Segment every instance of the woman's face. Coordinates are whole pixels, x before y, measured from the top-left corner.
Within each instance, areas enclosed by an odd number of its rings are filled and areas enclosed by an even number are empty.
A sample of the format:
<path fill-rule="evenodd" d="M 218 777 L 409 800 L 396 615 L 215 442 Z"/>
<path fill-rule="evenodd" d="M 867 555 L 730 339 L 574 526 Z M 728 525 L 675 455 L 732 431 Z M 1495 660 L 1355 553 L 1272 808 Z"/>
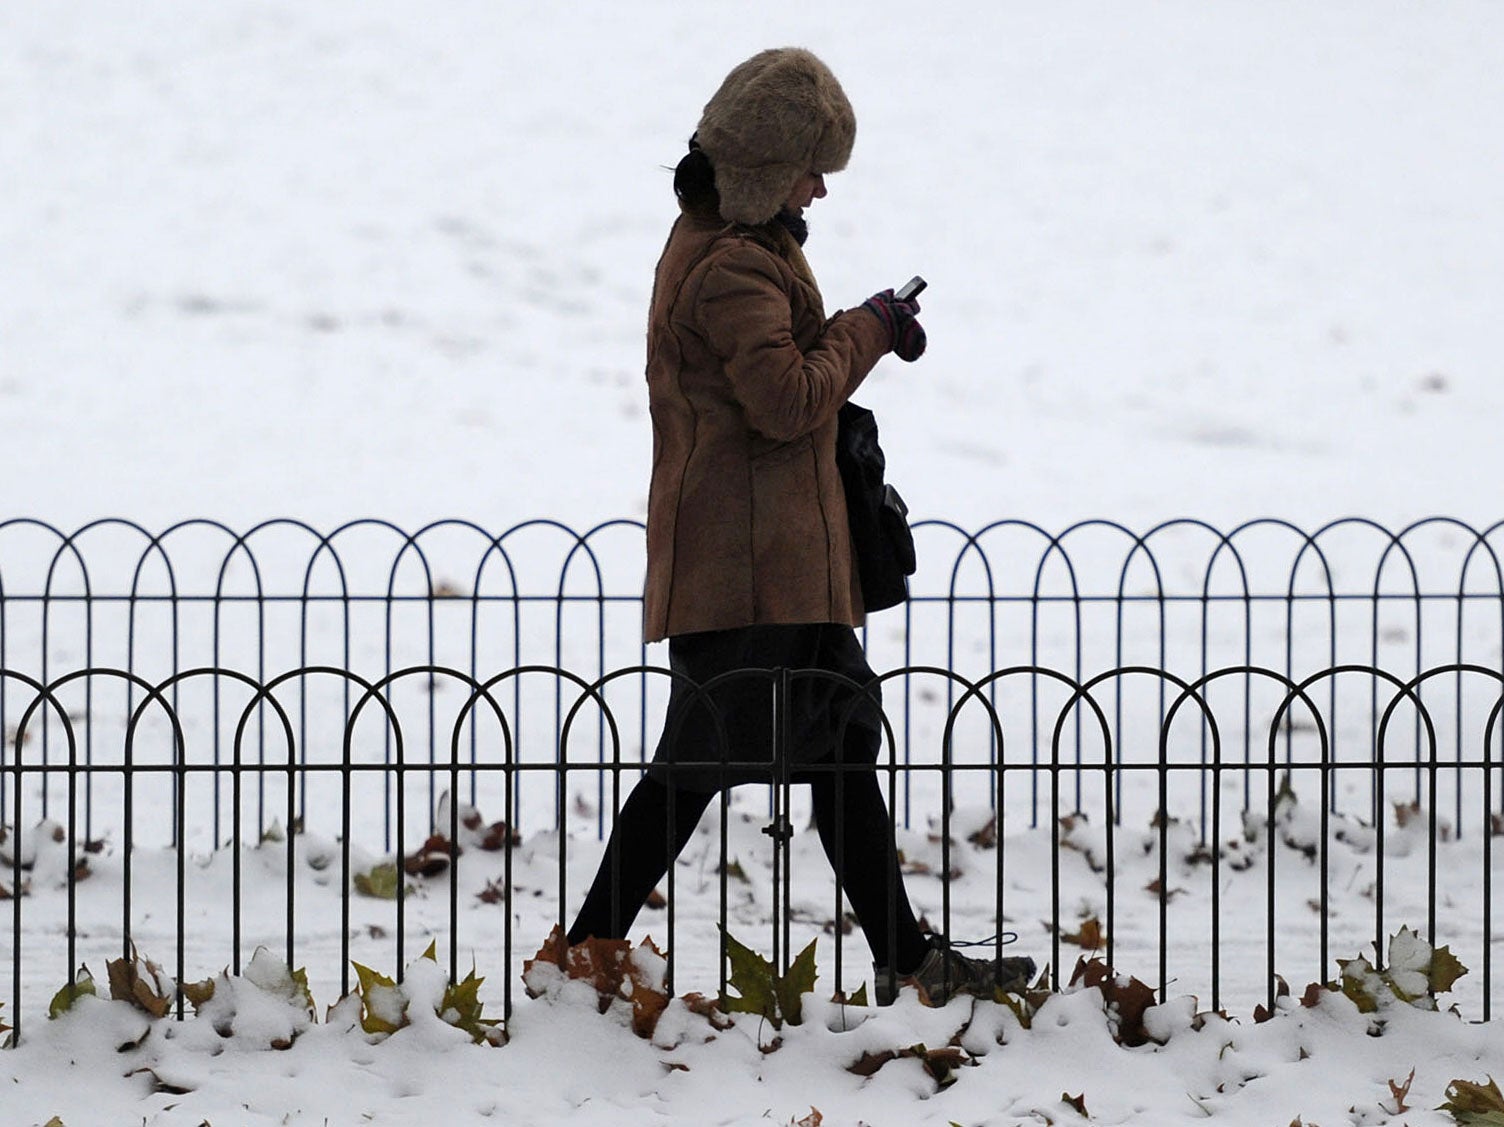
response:
<path fill-rule="evenodd" d="M 814 200 L 824 198 L 827 194 L 823 175 L 811 172 L 803 175 L 796 181 L 785 203 L 786 210 L 798 214 Z"/>

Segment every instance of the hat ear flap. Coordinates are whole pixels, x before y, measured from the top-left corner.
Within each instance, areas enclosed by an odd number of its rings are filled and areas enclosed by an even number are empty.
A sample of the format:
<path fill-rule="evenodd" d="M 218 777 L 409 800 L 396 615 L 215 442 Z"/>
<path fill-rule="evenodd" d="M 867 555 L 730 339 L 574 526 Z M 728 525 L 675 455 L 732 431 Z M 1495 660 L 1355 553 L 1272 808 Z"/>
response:
<path fill-rule="evenodd" d="M 781 210 L 803 171 L 796 165 L 776 164 L 753 169 L 744 169 L 733 166 L 717 167 L 716 180 L 721 199 L 720 214 L 727 222 L 742 223 L 755 225 L 766 221 Z"/>

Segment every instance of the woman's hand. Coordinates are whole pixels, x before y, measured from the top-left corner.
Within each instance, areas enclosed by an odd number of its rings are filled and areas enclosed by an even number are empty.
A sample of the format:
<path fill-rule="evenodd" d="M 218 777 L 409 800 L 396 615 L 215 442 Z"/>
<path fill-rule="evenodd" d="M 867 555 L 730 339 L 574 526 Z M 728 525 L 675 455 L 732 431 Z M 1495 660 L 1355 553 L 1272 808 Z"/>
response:
<path fill-rule="evenodd" d="M 891 351 L 906 363 L 916 360 L 925 352 L 927 339 L 925 331 L 917 319 L 920 307 L 916 299 L 900 300 L 895 297 L 894 290 L 890 288 L 872 296 L 861 306 L 879 318 L 889 330 Z"/>

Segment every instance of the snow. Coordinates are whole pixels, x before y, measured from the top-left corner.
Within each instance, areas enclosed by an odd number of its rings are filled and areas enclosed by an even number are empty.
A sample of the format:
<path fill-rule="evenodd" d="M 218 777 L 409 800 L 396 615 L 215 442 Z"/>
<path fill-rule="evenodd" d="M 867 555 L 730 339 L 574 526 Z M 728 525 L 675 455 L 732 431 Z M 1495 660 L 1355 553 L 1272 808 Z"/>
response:
<path fill-rule="evenodd" d="M 1186 513 L 1223 525 L 1273 514 L 1307 527 L 1355 513 L 1394 525 L 1439 512 L 1482 526 L 1499 519 L 1497 433 L 1504 326 L 1502 9 L 1494 4 L 1252 0 L 955 4 L 479 4 L 412 7 L 389 0 L 78 3 L 0 7 L 0 410 L 9 511 L 68 528 L 116 514 L 155 529 L 199 515 L 240 527 L 287 515 L 326 529 L 370 513 L 409 528 L 456 514 L 497 530 L 542 515 L 580 527 L 643 514 L 649 452 L 640 358 L 650 271 L 672 212 L 667 177 L 703 102 L 731 64 L 769 44 L 807 44 L 840 74 L 862 123 L 853 163 L 812 211 L 811 260 L 833 309 L 923 272 L 930 351 L 915 367 L 885 360 L 863 390 L 913 514 L 974 527 L 1009 516 L 1053 529 L 1105 514 L 1136 530 Z M 1265 927 L 1260 887 L 1278 855 L 1281 938 L 1310 940 L 1309 794 L 1275 836 L 1251 830 L 1223 860 L 1228 1018 L 1210 1015 L 1197 957 L 1211 889 L 1173 834 L 1172 997 L 1146 1019 L 1159 1044 L 1119 1047 L 1094 989 L 1054 997 L 1026 1031 L 1005 1006 L 899 1004 L 855 1017 L 835 1005 L 828 939 L 808 1021 L 777 1034 L 744 1017 L 720 1032 L 674 1001 L 650 1043 L 576 982 L 518 1002 L 505 1048 L 481 1047 L 431 1013 L 444 985 L 417 960 L 409 1025 L 379 1043 L 336 1000 L 339 897 L 310 859 L 338 848 L 312 831 L 294 844 L 317 1022 L 251 947 L 205 1014 L 177 1026 L 93 997 L 51 1023 L 41 1016 L 64 966 L 60 885 L 70 857 L 37 831 L 24 951 L 49 971 L 29 989 L 23 1043 L 0 1056 L 5 1123 L 105 1124 L 797 1123 L 818 1107 L 827 1124 L 1075 1123 L 1061 1093 L 1083 1097 L 1093 1123 L 1438 1123 L 1448 1081 L 1504 1074 L 1504 1037 L 1480 1016 L 1477 973 L 1455 986 L 1461 1017 L 1390 1004 L 1381 1032 L 1340 993 L 1303 1008 L 1299 989 L 1337 968 L 1284 968 L 1295 992 L 1270 1022 L 1252 1021 Z M 1333 848 L 1332 958 L 1364 955 L 1375 844 L 1358 826 Z M 231 867 L 224 850 L 191 867 L 190 978 L 216 974 L 228 948 L 219 904 Z M 1439 846 L 1462 961 L 1476 966 L 1485 938 L 1478 836 Z M 1389 826 L 1386 921 L 1424 925 L 1427 825 Z M 945 1045 L 954 1035 L 975 1062 L 942 1092 L 914 1057 L 893 1060 L 868 1079 L 845 1071 L 862 1052 Z M 248 912 L 273 951 L 287 853 L 245 847 Z M 1101 827 L 1082 824 L 1064 858 L 1063 924 L 1106 909 L 1089 857 Z M 1048 834 L 1013 828 L 1004 841 L 1017 904 L 1048 903 Z M 1153 979 L 1158 920 L 1138 901 L 1119 905 L 1115 958 L 1122 971 Z M 118 921 L 119 856 L 106 853 L 79 891 L 85 947 Z M 680 928 L 701 941 L 714 920 L 709 834 L 687 854 Z M 993 885 L 995 855 L 958 843 L 957 918 L 981 927 Z M 816 846 L 799 835 L 792 897 L 812 938 L 832 896 Z M 519 852 L 517 882 L 549 889 L 561 842 L 533 834 Z M 139 897 L 170 899 L 175 860 L 143 844 L 135 862 Z M 1120 885 L 1133 891 L 1158 874 L 1157 837 L 1141 816 L 1124 824 L 1149 847 Z M 518 908 L 518 957 L 540 943 L 556 905 Z M 765 934 L 768 899 L 752 886 L 732 919 L 744 939 Z M 675 985 L 713 993 L 715 972 L 686 942 Z M 569 888 L 588 880 L 598 845 L 569 843 Z M 448 898 L 433 891 L 412 906 L 422 928 L 437 929 Z M 352 954 L 391 974 L 390 945 L 356 939 Z M 1049 936 L 1025 918 L 1019 950 L 1048 951 Z M 939 882 L 914 875 L 915 901 L 938 908 Z M 861 977 L 865 952 L 848 941 L 843 985 Z M 501 974 L 496 950 L 475 942 L 478 974 Z M 939 867 L 921 825 L 905 847 Z M 467 906 L 488 873 L 463 866 Z M 356 930 L 388 918 L 358 899 Z M 173 930 L 166 912 L 142 930 L 143 943 Z M 1391 1094 L 1415 1068 L 1408 1112 Z"/>

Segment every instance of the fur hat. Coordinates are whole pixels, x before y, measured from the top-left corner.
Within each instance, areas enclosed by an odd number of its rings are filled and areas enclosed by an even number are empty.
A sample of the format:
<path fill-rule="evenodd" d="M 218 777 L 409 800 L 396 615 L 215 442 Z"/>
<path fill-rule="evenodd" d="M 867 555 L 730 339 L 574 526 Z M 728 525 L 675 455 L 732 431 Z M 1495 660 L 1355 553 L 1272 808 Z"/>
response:
<path fill-rule="evenodd" d="M 847 166 L 857 127 L 852 109 L 836 77 L 820 59 L 802 48 L 780 48 L 763 51 L 734 68 L 703 110 L 695 138 L 713 166 L 724 220 L 758 225 L 776 215 L 801 175 L 838 171 Z"/>

